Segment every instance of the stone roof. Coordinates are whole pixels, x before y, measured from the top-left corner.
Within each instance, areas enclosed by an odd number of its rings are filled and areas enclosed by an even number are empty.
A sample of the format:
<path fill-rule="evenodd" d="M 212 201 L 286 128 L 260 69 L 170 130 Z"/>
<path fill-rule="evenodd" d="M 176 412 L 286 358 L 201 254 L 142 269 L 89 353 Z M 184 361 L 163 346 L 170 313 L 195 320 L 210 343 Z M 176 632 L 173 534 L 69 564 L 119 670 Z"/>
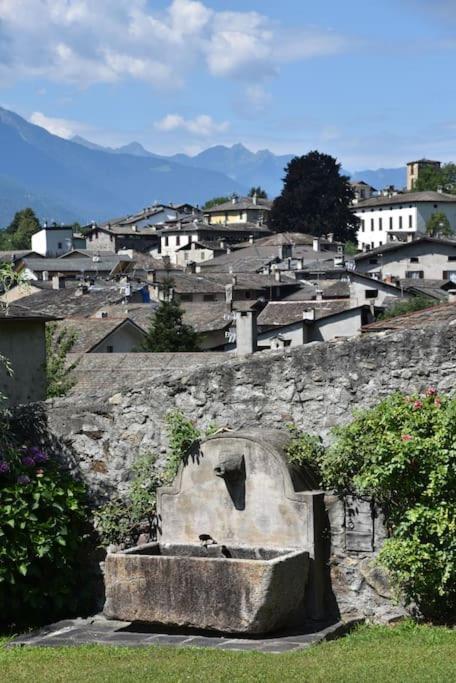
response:
<path fill-rule="evenodd" d="M 158 230 L 158 234 L 196 232 L 210 234 L 215 234 L 220 237 L 234 235 L 238 233 L 248 233 L 270 235 L 271 231 L 265 226 L 250 222 L 243 222 L 224 224 L 226 223 L 214 223 L 210 224 L 203 221 L 192 220 L 188 222 L 184 221 L 179 221 L 175 222 L 171 225 L 165 225 Z"/>
<path fill-rule="evenodd" d="M 303 320 L 303 312 L 309 310 L 315 310 L 315 318 L 316 320 L 357 307 L 353 307 L 349 301 L 326 301 L 318 302 L 314 301 L 292 302 L 285 301 L 275 302 L 269 302 L 258 317 L 258 325 L 272 327 L 285 325 Z"/>
<path fill-rule="evenodd" d="M 28 256 L 35 258 L 41 258 L 41 256 L 37 253 L 32 250 L 8 250 L 6 251 L 0 251 L 0 262 L 13 263 L 19 260 Z"/>
<path fill-rule="evenodd" d="M 422 203 L 434 203 L 438 204 L 447 203 L 456 203 L 456 195 L 448 194 L 432 191 L 426 191 L 424 192 L 413 192 L 401 193 L 391 196 L 380 196 L 371 198 L 360 202 L 352 208 L 356 213 L 362 209 L 368 208 L 398 205 Z"/>
<path fill-rule="evenodd" d="M 25 306 L 13 303 L 8 305 L 4 304 L 0 305 L 0 320 L 4 321 L 25 320 L 41 320 L 45 322 L 48 321 L 57 320 L 57 317 L 48 314 Z"/>
<path fill-rule="evenodd" d="M 267 199 L 257 198 L 255 204 L 252 197 L 241 197 L 236 199 L 236 201 L 230 201 L 217 205 L 206 210 L 204 210 L 204 213 L 217 213 L 227 211 L 233 211 L 262 209 L 270 212 L 272 205 L 272 201 Z"/>
<path fill-rule="evenodd" d="M 84 395 L 86 397 L 101 395 L 108 393 L 112 396 L 123 389 L 128 390 L 140 381 L 146 381 L 163 377 L 163 373 L 176 371 L 181 372 L 190 372 L 200 367 L 205 367 L 226 362 L 231 355 L 223 352 L 200 352 L 196 353 L 117 353 L 69 354 L 67 360 L 71 364 L 79 360 L 72 374 L 77 384 L 70 390 L 70 396 Z"/>
<path fill-rule="evenodd" d="M 313 240 L 316 238 L 312 235 L 298 232 L 283 232 L 281 233 L 274 233 L 268 236 L 255 240 L 255 245 L 259 247 L 276 246 L 289 245 L 296 246 L 300 245 L 313 247 Z M 335 247 L 337 244 L 321 237 L 320 242 L 320 247 Z M 243 243 L 242 246 L 249 246 L 248 243 Z"/>
<path fill-rule="evenodd" d="M 98 279 L 96 284 L 88 287 L 87 293 L 81 293 L 80 288 L 67 286 L 62 289 L 53 289 L 52 287 L 40 288 L 40 290 L 20 299 L 21 304 L 42 314 L 61 317 L 88 317 L 103 306 L 123 301 L 124 294 L 118 283 L 104 283 Z"/>
<path fill-rule="evenodd" d="M 402 250 L 415 246 L 413 245 L 422 244 L 452 246 L 456 249 L 456 240 L 444 238 L 440 238 L 425 236 L 423 235 L 411 241 L 404 242 L 400 241 L 393 241 L 365 252 L 357 254 L 353 257 L 351 259 L 358 262 L 377 255 L 393 252 L 397 250 Z M 454 198 L 456 202 L 456 194 Z"/>
<path fill-rule="evenodd" d="M 173 286 L 174 290 L 177 294 L 192 293 L 209 293 L 224 292 L 226 285 L 232 285 L 234 290 L 244 290 L 248 289 L 263 290 L 273 287 L 283 287 L 298 286 L 295 280 L 289 280 L 285 282 L 279 282 L 269 275 L 265 275 L 254 272 L 250 273 L 239 273 L 233 274 L 222 272 L 186 273 L 182 271 L 174 271 L 169 275 L 173 281 Z M 168 277 L 166 272 L 156 273 L 157 282 L 162 282 Z M 237 281 L 233 284 L 233 279 Z"/>
<path fill-rule="evenodd" d="M 72 354 L 81 353 L 88 353 L 101 342 L 110 334 L 120 327 L 133 325 L 136 329 L 138 326 L 131 319 L 127 318 L 120 319 L 114 318 L 67 318 L 58 322 L 56 327 L 60 330 L 65 329 L 76 334 L 76 338 L 75 343 L 72 349 Z"/>
<path fill-rule="evenodd" d="M 43 258 L 39 259 L 31 258 L 25 258 L 20 261 L 24 266 L 34 272 L 41 272 L 46 271 L 50 273 L 68 272 L 77 273 L 81 273 L 92 272 L 97 273 L 101 272 L 108 273 L 112 271 L 119 263 L 123 262 L 127 263 L 132 262 L 130 258 L 126 256 L 114 255 L 116 256 L 105 257 L 101 256 L 95 261 L 92 259 L 84 257 L 63 259 L 59 258 Z"/>
<path fill-rule="evenodd" d="M 388 320 L 380 320 L 365 326 L 362 329 L 363 332 L 378 332 L 390 330 L 394 330 L 401 331 L 406 329 L 413 330 L 421 330 L 425 328 L 432 327 L 444 323 L 456 324 L 456 303 L 442 303 L 435 306 L 394 317 Z"/>

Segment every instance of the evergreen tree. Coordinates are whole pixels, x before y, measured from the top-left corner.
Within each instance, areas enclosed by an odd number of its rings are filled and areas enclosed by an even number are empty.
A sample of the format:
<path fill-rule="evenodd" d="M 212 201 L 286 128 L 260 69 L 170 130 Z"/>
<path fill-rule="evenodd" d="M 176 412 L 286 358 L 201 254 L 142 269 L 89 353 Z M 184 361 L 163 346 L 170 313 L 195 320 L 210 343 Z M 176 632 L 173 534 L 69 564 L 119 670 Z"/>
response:
<path fill-rule="evenodd" d="M 151 321 L 144 340 L 141 345 L 140 350 L 148 352 L 192 352 L 199 351 L 198 344 L 198 335 L 192 327 L 183 322 L 183 313 L 178 301 L 174 300 L 169 293 L 165 300 L 161 302 L 159 307 Z"/>
<path fill-rule="evenodd" d="M 340 174 L 341 167 L 334 157 L 314 151 L 306 155 L 292 159 L 287 166 L 282 194 L 274 200 L 271 215 L 271 227 L 276 232 L 299 232 L 319 236 L 333 235 L 335 240 L 346 241 L 356 241 L 356 232 L 359 221 L 349 206 L 355 196 L 348 177 Z"/>
<path fill-rule="evenodd" d="M 218 205 L 223 204 L 230 201 L 231 197 L 229 196 L 218 196 L 220 197 L 215 197 L 209 200 L 207 200 L 203 207 L 202 206 L 203 210 L 207 210 L 212 208 Z"/>
<path fill-rule="evenodd" d="M 267 192 L 260 186 L 256 186 L 258 187 L 252 187 L 249 192 L 247 196 L 252 197 L 255 195 L 260 199 L 265 199 L 269 198 Z"/>

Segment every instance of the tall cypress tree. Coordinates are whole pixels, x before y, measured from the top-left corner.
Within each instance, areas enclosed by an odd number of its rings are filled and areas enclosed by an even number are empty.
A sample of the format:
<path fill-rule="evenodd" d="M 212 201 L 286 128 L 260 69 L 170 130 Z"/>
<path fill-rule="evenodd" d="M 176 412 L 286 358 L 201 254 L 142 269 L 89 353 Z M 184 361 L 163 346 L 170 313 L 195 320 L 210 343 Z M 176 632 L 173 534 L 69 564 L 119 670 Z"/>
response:
<path fill-rule="evenodd" d="M 354 193 L 348 177 L 340 174 L 341 166 L 333 157 L 314 151 L 306 155 L 292 159 L 287 166 L 282 194 L 274 200 L 271 215 L 271 227 L 276 232 L 299 232 L 319 236 L 333 234 L 334 238 L 341 241 L 355 240 L 358 220 L 350 208 Z"/>

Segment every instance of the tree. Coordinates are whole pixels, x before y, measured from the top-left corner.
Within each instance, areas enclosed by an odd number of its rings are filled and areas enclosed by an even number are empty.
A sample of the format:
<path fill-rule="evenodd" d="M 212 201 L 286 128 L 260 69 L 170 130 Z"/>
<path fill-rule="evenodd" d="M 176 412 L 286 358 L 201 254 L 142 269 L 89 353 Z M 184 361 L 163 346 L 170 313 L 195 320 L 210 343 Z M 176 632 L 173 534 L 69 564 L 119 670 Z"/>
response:
<path fill-rule="evenodd" d="M 268 197 L 267 192 L 260 186 L 255 187 L 253 186 L 250 190 L 248 194 L 248 197 L 252 197 L 255 195 L 260 199 L 267 199 Z"/>
<path fill-rule="evenodd" d="M 232 197 L 226 196 L 220 196 L 211 199 L 207 201 L 206 202 L 203 207 L 203 210 L 207 210 L 213 208 L 213 207 L 230 201 Z"/>
<path fill-rule="evenodd" d="M 426 225 L 426 235 L 433 237 L 449 237 L 454 234 L 449 221 L 446 215 L 442 212 L 436 212 L 431 215 Z"/>
<path fill-rule="evenodd" d="M 72 373 L 79 361 L 68 363 L 68 355 L 72 350 L 77 340 L 77 333 L 66 328 L 58 328 L 57 323 L 46 323 L 46 366 L 47 388 L 47 398 L 51 398 L 65 396 L 75 383 Z"/>
<path fill-rule="evenodd" d="M 198 344 L 198 335 L 192 327 L 184 323 L 182 318 L 183 313 L 178 301 L 174 300 L 170 296 L 161 302 L 159 307 L 151 321 L 144 340 L 141 345 L 140 350 L 148 352 L 192 352 L 199 351 Z"/>
<path fill-rule="evenodd" d="M 452 163 L 448 163 L 441 166 L 441 168 L 437 168 L 430 166 L 423 167 L 420 171 L 419 176 L 415 182 L 412 190 L 418 192 L 425 191 L 433 191 L 442 190 L 446 193 L 451 194 L 456 194 L 456 164 Z"/>
<path fill-rule="evenodd" d="M 359 220 L 350 208 L 354 193 L 347 176 L 340 175 L 340 165 L 332 156 L 313 151 L 306 155 L 292 159 L 287 166 L 282 194 L 274 200 L 271 213 L 271 227 L 276 232 L 300 232 L 320 236 L 332 234 L 337 241 L 356 241 L 356 232 Z"/>
<path fill-rule="evenodd" d="M 6 228 L 5 232 L 9 237 L 9 241 L 11 249 L 29 249 L 31 246 L 31 239 L 32 235 L 41 229 L 39 221 L 33 210 L 30 207 L 16 213 L 10 225 Z"/>

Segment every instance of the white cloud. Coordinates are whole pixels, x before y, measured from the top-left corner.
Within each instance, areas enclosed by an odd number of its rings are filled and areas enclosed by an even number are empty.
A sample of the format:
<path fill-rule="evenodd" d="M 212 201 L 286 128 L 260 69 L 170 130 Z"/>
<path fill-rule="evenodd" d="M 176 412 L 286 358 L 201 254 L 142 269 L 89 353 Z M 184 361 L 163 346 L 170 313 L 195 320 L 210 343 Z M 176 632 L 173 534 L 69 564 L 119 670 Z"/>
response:
<path fill-rule="evenodd" d="M 336 34 L 315 29 L 301 28 L 287 29 L 261 13 L 245 11 L 233 12 L 215 11 L 199 0 L 172 0 L 164 10 L 153 9 L 147 0 L 0 0 L 0 25 L 3 41 L 9 48 L 0 53 L 0 80 L 11 80 L 27 77 L 42 77 L 55 81 L 87 86 L 96 83 L 108 83 L 128 79 L 144 81 L 159 87 L 178 87 L 192 68 L 206 68 L 213 76 L 241 79 L 251 83 L 254 78 L 263 78 L 276 73 L 281 64 L 339 52 L 347 48 L 347 42 Z"/>
<path fill-rule="evenodd" d="M 75 122 L 61 118 L 57 118 L 49 117 L 41 112 L 37 111 L 30 116 L 30 122 L 36 125 L 44 128 L 49 132 L 60 137 L 68 139 L 75 135 L 77 126 Z"/>
<path fill-rule="evenodd" d="M 218 123 L 213 120 L 211 116 L 203 114 L 198 116 L 193 119 L 188 119 L 176 114 L 169 114 L 154 124 L 159 131 L 170 132 L 175 131 L 179 129 L 200 137 L 209 137 L 227 131 L 229 127 L 229 122 L 222 122 Z"/>

